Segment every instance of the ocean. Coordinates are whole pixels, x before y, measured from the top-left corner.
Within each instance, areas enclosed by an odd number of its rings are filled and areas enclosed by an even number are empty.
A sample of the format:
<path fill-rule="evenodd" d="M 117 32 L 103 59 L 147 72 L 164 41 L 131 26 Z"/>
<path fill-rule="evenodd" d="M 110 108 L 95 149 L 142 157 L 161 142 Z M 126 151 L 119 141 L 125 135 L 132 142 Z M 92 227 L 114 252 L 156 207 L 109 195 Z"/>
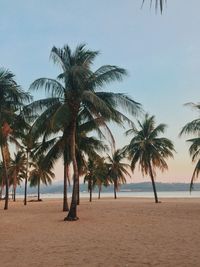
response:
<path fill-rule="evenodd" d="M 192 191 L 191 195 L 189 191 L 165 191 L 159 192 L 158 190 L 157 195 L 158 193 L 158 198 L 200 198 L 200 191 Z M 117 192 L 117 197 L 120 198 L 132 197 L 133 198 L 154 198 L 154 196 L 153 192 L 136 192 L 125 191 L 121 192 Z M 59 193 L 44 193 L 46 194 L 41 194 L 41 198 L 43 199 L 47 198 L 48 200 L 49 198 L 56 199 L 63 198 L 63 194 Z M 113 197 L 113 193 L 111 192 L 102 192 L 101 194 L 101 198 L 108 198 Z M 81 192 L 80 195 L 81 198 L 89 198 L 89 193 L 87 192 Z M 38 198 L 36 194 L 29 194 L 27 198 L 32 199 Z M 98 193 L 93 193 L 92 195 L 94 199 L 98 197 Z M 23 194 L 20 194 L 16 196 L 19 198 L 23 198 Z M 72 193 L 68 193 L 68 197 L 70 198 Z"/>

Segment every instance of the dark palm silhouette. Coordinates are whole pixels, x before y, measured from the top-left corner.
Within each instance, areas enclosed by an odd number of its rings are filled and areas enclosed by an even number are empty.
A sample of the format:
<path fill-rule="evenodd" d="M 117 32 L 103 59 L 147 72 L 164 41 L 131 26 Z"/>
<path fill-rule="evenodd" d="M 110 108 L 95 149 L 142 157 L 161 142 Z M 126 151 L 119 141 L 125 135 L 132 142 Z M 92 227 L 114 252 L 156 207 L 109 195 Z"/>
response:
<path fill-rule="evenodd" d="M 131 166 L 127 163 L 124 163 L 123 161 L 125 157 L 124 152 L 124 151 L 119 149 L 113 152 L 112 156 L 108 156 L 108 168 L 109 166 L 108 176 L 111 182 L 114 186 L 114 196 L 115 200 L 117 197 L 116 193 L 118 189 L 120 184 L 122 184 L 126 183 L 126 178 L 131 176 L 128 170 L 130 167 Z"/>
<path fill-rule="evenodd" d="M 190 186 L 190 192 L 193 188 L 194 180 L 195 182 L 198 178 L 200 171 L 200 117 L 186 124 L 183 128 L 180 134 L 180 136 L 184 134 L 190 135 L 194 135 L 195 137 L 191 139 L 187 140 L 187 142 L 191 143 L 191 144 L 189 148 L 189 152 L 192 159 L 192 162 L 196 163 L 192 176 Z M 196 109 L 200 111 L 200 104 L 189 103 L 189 105 Z"/>
<path fill-rule="evenodd" d="M 0 141 L 1 151 L 3 162 L 4 173 L 6 190 L 5 195 L 5 204 L 4 209 L 8 209 L 9 185 L 9 181 L 8 170 L 10 163 L 9 140 L 10 137 L 15 134 L 17 122 L 19 118 L 19 110 L 23 107 L 25 102 L 30 100 L 30 96 L 21 89 L 19 85 L 18 86 L 15 80 L 14 81 L 15 76 L 9 71 L 1 68 L 0 71 Z"/>
<path fill-rule="evenodd" d="M 164 133 L 166 126 L 165 124 L 160 124 L 157 126 L 155 126 L 155 117 L 153 116 L 150 117 L 147 113 L 144 119 L 142 122 L 138 121 L 138 128 L 134 127 L 126 132 L 127 135 L 133 135 L 130 144 L 125 148 L 131 161 L 131 167 L 134 172 L 136 165 L 138 163 L 143 175 L 149 175 L 151 179 L 155 198 L 155 202 L 158 203 L 158 199 L 156 189 L 154 178 L 156 174 L 155 169 L 157 168 L 163 171 L 168 168 L 166 160 L 167 159 L 173 156 L 174 147 L 172 143 L 169 139 L 162 137 L 157 137 L 161 134 Z"/>

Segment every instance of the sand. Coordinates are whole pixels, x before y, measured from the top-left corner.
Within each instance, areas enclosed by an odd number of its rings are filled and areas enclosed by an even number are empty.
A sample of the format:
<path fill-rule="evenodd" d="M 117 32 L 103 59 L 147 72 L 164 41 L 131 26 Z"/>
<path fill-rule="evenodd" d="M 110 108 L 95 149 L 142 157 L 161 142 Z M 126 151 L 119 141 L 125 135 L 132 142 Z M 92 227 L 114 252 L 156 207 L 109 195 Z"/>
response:
<path fill-rule="evenodd" d="M 82 200 L 81 206 L 77 209 L 80 220 L 76 222 L 64 222 L 65 213 L 61 212 L 62 204 L 62 200 L 45 200 L 42 202 L 33 202 L 24 207 L 22 202 L 11 203 L 8 211 L 2 210 L 3 202 L 0 202 L 0 236 L 1 243 L 0 252 L 0 266 L 5 267 L 47 267 L 86 266 L 91 267 L 96 266 L 111 267 L 154 266 L 188 266 L 200 266 L 200 199 L 163 199 L 161 204 L 154 204 L 152 199 L 121 198 L 116 200 L 112 199 L 106 199 L 96 200 L 91 203 L 86 200 Z"/>

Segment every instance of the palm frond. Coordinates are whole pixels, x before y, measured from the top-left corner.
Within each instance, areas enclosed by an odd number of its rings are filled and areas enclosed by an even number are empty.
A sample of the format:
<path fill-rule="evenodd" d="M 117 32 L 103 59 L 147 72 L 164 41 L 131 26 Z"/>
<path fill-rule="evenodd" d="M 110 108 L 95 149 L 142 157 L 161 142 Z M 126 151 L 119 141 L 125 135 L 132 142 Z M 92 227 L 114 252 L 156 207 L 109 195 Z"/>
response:
<path fill-rule="evenodd" d="M 52 97 L 58 97 L 60 98 L 64 96 L 65 89 L 62 84 L 57 81 L 53 79 L 47 78 L 40 78 L 36 80 L 30 85 L 29 91 L 30 90 L 37 90 L 44 87 L 45 91 L 50 94 L 51 94 Z"/>

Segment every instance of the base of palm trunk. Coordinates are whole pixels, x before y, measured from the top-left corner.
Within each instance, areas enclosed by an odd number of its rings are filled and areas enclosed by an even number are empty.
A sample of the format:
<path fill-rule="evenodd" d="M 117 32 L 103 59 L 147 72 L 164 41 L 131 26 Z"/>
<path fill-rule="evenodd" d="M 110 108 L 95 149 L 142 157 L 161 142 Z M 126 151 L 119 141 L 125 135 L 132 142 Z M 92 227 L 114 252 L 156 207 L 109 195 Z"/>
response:
<path fill-rule="evenodd" d="M 69 211 L 69 208 L 63 208 L 63 212 Z"/>
<path fill-rule="evenodd" d="M 72 217 L 68 216 L 64 218 L 64 221 L 76 221 L 80 219 L 77 217 Z"/>

